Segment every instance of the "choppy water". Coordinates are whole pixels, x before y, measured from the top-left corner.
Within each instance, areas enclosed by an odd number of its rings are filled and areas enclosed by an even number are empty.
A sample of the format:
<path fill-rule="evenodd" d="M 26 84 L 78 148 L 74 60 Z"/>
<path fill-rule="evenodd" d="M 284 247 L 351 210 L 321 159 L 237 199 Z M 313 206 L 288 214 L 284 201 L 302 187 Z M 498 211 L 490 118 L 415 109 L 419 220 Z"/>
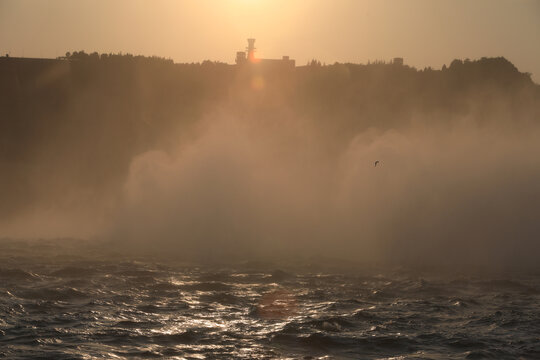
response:
<path fill-rule="evenodd" d="M 235 266 L 198 266 L 140 258 L 136 260 L 100 254 L 98 250 L 62 245 L 67 251 L 58 251 L 59 244 L 48 242 L 23 243 L 3 241 L 0 246 L 0 357 L 11 359 L 44 358 L 58 359 L 171 358 L 204 359 L 227 358 L 379 359 L 396 357 L 405 359 L 494 358 L 540 358 L 540 274 L 485 276 L 444 275 L 400 269 L 386 272 L 338 270 L 323 266 L 243 263 Z"/>

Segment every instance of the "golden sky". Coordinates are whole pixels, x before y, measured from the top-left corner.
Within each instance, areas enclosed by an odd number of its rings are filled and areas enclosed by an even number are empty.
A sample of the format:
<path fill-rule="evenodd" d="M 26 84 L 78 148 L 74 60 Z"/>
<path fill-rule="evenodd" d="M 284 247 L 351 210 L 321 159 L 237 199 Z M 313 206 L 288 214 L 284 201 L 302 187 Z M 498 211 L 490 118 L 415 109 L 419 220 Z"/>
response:
<path fill-rule="evenodd" d="M 175 0 L 0 0 L 0 53 L 28 57 L 56 57 L 68 51 L 81 50 L 88 52 L 119 52 L 167 57 L 179 62 L 195 62 L 207 59 L 233 63 L 236 51 L 245 48 L 247 37 L 256 37 L 259 57 L 274 58 L 289 55 L 301 66 L 313 57 L 327 63 L 340 62 L 366 62 L 370 60 L 404 57 L 407 64 L 421 68 L 428 66 L 439 68 L 457 58 L 478 58 L 484 56 L 505 56 L 522 71 L 531 72 L 536 82 L 540 82 L 540 0 Z"/>

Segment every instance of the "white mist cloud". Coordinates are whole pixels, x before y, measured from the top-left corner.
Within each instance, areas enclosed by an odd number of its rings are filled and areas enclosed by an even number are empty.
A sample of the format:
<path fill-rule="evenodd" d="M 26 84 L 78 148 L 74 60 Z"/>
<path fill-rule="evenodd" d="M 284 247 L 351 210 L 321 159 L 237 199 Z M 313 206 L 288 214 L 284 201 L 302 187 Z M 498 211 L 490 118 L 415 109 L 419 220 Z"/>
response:
<path fill-rule="evenodd" d="M 537 253 L 539 229 L 535 214 L 540 213 L 540 159 L 534 155 L 540 153 L 539 131 L 531 128 L 527 132 L 490 127 L 458 127 L 448 130 L 417 127 L 398 132 L 367 131 L 356 136 L 345 150 L 337 154 L 326 151 L 322 136 L 305 124 L 281 119 L 278 126 L 250 119 L 235 119 L 230 116 L 219 116 L 210 122 L 197 140 L 171 154 L 157 151 L 148 152 L 134 159 L 125 188 L 124 200 L 109 234 L 147 250 L 156 250 L 181 256 L 217 260 L 225 258 L 283 255 L 328 255 L 363 261 L 486 264 L 505 264 L 509 262 L 534 261 L 532 254 Z M 374 168 L 374 160 L 380 160 L 380 164 Z"/>

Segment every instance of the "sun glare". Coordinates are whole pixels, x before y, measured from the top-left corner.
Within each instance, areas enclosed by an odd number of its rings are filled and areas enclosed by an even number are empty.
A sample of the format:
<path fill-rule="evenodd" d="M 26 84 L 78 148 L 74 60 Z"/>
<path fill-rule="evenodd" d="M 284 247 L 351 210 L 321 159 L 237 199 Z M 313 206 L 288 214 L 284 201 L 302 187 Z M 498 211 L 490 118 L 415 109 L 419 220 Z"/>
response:
<path fill-rule="evenodd" d="M 286 2 L 274 0 L 226 0 L 219 3 L 221 14 L 226 16 L 230 27 L 243 36 L 256 36 L 262 38 L 268 38 L 276 36 L 283 36 L 285 32 L 291 32 L 291 26 L 295 27 L 300 26 L 298 10 L 301 8 L 294 2 Z"/>

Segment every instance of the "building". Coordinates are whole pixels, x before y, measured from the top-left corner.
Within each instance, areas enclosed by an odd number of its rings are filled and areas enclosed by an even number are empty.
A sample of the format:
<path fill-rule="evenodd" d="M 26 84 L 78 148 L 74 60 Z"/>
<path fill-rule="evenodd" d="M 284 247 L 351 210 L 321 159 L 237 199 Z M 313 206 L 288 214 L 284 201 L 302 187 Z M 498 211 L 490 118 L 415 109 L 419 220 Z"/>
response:
<path fill-rule="evenodd" d="M 255 64 L 262 67 L 271 68 L 295 68 L 295 60 L 289 58 L 289 56 L 284 56 L 280 59 L 260 59 L 255 57 L 255 39 L 251 38 L 248 41 L 248 46 L 245 51 L 240 51 L 236 53 L 236 64 L 239 66 L 243 66 L 249 64 Z"/>
<path fill-rule="evenodd" d="M 404 62 L 404 59 L 401 57 L 395 57 L 392 62 L 394 65 L 403 66 Z"/>

